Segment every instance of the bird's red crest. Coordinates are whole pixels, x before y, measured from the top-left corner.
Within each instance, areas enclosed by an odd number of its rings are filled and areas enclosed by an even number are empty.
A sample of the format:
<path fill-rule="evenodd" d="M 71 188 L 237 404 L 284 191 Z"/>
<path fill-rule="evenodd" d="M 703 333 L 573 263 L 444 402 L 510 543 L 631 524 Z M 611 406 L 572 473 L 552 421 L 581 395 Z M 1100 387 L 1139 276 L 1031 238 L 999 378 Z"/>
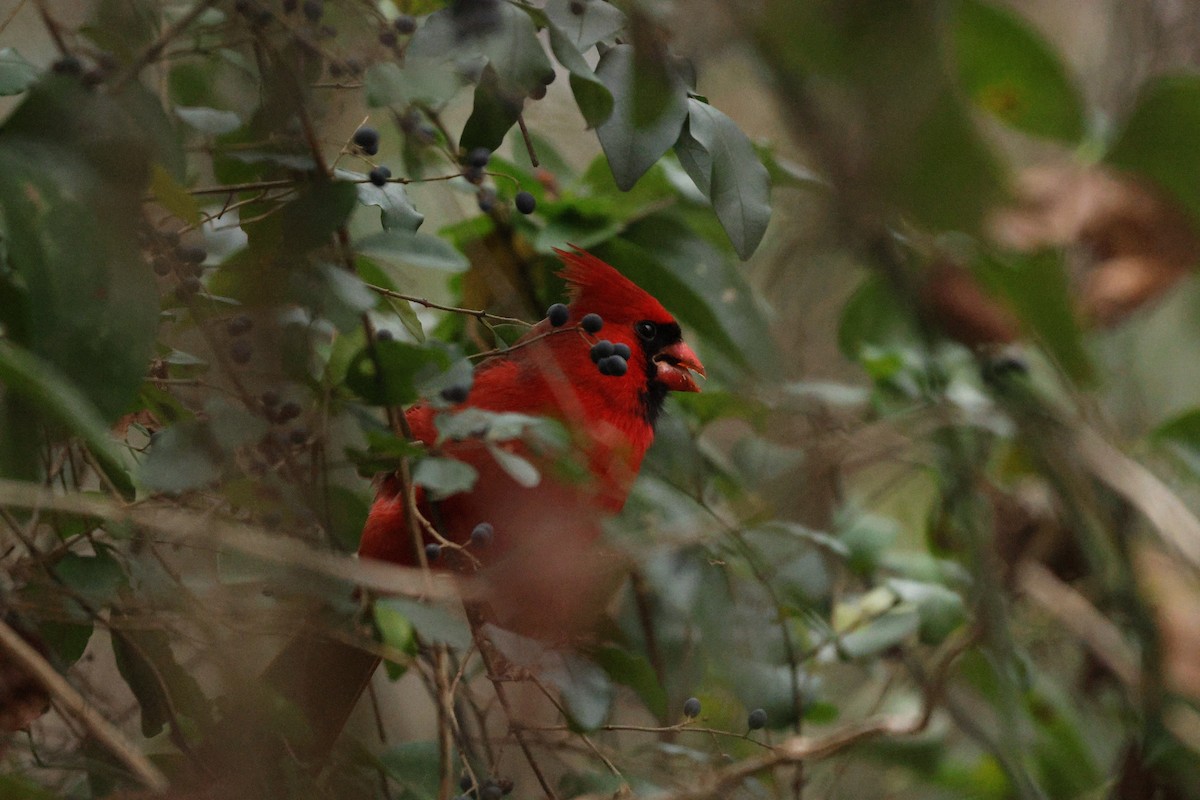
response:
<path fill-rule="evenodd" d="M 606 321 L 631 322 L 646 319 L 657 321 L 671 321 L 672 317 L 658 301 L 612 266 L 582 249 L 571 244 L 572 252 L 554 249 L 565 265 L 559 274 L 569 285 L 569 294 L 572 311 L 579 315 L 591 312 L 599 313 Z"/>

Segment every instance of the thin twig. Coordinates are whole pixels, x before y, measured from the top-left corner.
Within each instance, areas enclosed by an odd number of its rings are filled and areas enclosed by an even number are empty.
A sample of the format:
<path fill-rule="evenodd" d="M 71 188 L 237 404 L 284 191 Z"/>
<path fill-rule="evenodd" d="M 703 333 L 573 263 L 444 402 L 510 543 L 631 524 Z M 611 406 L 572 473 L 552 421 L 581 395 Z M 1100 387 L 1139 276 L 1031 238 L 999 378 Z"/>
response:
<path fill-rule="evenodd" d="M 732 789 L 750 776 L 782 765 L 827 758 L 858 743 L 883 736 L 910 736 L 921 732 L 927 727 L 941 696 L 952 665 L 963 652 L 977 641 L 978 632 L 972 632 L 953 644 L 939 662 L 924 689 L 924 697 L 921 711 L 915 715 L 888 715 L 850 724 L 822 737 L 792 736 L 761 756 L 747 758 L 716 771 L 702 786 L 660 795 L 658 800 L 698 800 L 728 797 Z"/>
<path fill-rule="evenodd" d="M 445 305 L 433 302 L 427 299 L 395 291 L 371 284 L 364 284 L 370 289 L 386 297 L 406 300 L 428 308 L 473 316 L 481 320 L 489 320 L 497 323 L 533 327 L 533 324 L 521 319 L 494 314 L 483 310 Z"/>
<path fill-rule="evenodd" d="M 479 604 L 466 604 L 467 615 L 475 642 L 483 661 L 488 679 L 492 682 L 495 694 L 506 715 L 511 733 L 516 740 L 545 795 L 552 800 L 558 800 L 558 796 L 551 787 L 526 740 L 523 729 L 517 722 L 517 718 L 508 700 L 504 685 L 504 681 L 496 669 L 492 656 L 493 646 L 483 633 L 482 628 L 485 623 L 484 614 Z"/>
<path fill-rule="evenodd" d="M 141 70 L 157 58 L 168 44 L 211 6 L 215 4 L 216 0 L 201 0 L 194 7 L 164 30 L 158 39 L 145 48 L 130 64 L 123 74 L 114 84 L 118 92 L 129 82 L 136 79 Z"/>
<path fill-rule="evenodd" d="M 532 166 L 536 168 L 540 166 L 531 137 L 526 126 L 524 119 L 523 114 L 519 114 L 517 120 Z"/>
<path fill-rule="evenodd" d="M 167 778 L 143 753 L 138 750 L 93 706 L 81 695 L 29 644 L 9 625 L 0 619 L 0 647 L 28 674 L 32 677 L 50 694 L 55 705 L 71 717 L 78 720 L 97 741 L 129 768 L 141 783 L 156 793 L 165 792 L 169 786 Z"/>

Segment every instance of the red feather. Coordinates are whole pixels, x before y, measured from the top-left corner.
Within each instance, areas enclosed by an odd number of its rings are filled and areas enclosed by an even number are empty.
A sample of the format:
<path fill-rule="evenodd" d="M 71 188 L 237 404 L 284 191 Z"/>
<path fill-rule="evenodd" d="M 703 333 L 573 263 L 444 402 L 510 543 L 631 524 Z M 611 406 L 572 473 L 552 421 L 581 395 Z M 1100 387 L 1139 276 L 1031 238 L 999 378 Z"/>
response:
<path fill-rule="evenodd" d="M 470 463 L 480 474 L 474 491 L 453 497 L 438 504 L 444 535 L 455 542 L 464 543 L 475 525 L 486 520 L 496 526 L 498 554 L 512 546 L 512 536 L 535 541 L 543 517 L 554 510 L 582 513 L 590 537 L 599 531 L 592 518 L 596 512 L 614 513 L 621 508 L 653 437 L 653 427 L 644 412 L 642 398 L 648 383 L 647 357 L 638 345 L 632 323 L 646 319 L 666 325 L 675 321 L 660 303 L 610 265 L 577 247 L 574 252 L 556 251 L 566 264 L 560 273 L 570 286 L 570 317 L 561 331 L 553 333 L 549 321 L 544 319 L 519 340 L 511 353 L 494 357 L 479 365 L 466 407 L 550 417 L 566 423 L 588 471 L 589 481 L 574 486 L 547 479 L 531 490 L 520 486 L 500 468 L 486 447 L 477 442 L 452 442 L 443 448 L 444 454 Z M 415 563 L 415 547 L 407 525 L 397 480 L 384 479 L 361 540 L 360 555 L 407 564 Z M 619 377 L 602 375 L 590 357 L 590 342 L 571 328 L 587 313 L 599 313 L 605 324 L 597 337 L 628 345 L 633 353 L 627 373 Z M 417 404 L 405 414 L 415 439 L 432 446 L 437 437 L 432 407 Z M 517 443 L 508 447 L 526 457 L 531 454 Z M 525 519 L 534 512 L 539 519 Z M 427 517 L 431 510 L 422 502 Z"/>

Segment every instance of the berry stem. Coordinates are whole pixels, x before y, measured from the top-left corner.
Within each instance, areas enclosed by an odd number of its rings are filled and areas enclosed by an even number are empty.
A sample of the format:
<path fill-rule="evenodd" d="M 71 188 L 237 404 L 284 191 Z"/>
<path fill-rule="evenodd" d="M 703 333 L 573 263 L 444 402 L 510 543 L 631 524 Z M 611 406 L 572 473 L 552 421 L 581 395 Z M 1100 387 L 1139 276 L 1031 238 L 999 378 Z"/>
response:
<path fill-rule="evenodd" d="M 368 283 L 366 287 L 386 297 L 401 299 L 429 308 L 473 316 L 483 321 L 491 321 L 496 323 L 517 325 L 527 327 L 534 327 L 531 323 L 521 319 L 494 314 L 481 310 L 445 305 L 433 302 L 427 299 L 399 292 Z"/>

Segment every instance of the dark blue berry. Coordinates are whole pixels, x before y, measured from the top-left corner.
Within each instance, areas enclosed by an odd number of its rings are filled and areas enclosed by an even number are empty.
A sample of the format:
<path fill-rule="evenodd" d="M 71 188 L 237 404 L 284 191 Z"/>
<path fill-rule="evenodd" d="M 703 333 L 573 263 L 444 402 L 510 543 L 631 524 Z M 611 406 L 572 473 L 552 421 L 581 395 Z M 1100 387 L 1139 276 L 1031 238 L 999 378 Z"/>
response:
<path fill-rule="evenodd" d="M 553 327 L 560 327 L 566 323 L 569 317 L 569 310 L 567 306 L 561 303 L 555 303 L 548 308 L 547 315 L 548 319 Z"/>
<path fill-rule="evenodd" d="M 478 147 L 471 150 L 468 154 L 466 161 L 468 165 L 481 169 L 487 166 L 490 160 L 491 152 L 486 147 Z"/>
<path fill-rule="evenodd" d="M 394 335 L 391 330 L 381 329 L 376 332 L 375 337 L 377 341 L 390 341 L 394 339 Z"/>
<path fill-rule="evenodd" d="M 229 353 L 232 361 L 237 364 L 243 365 L 249 362 L 252 356 L 252 348 L 250 343 L 244 339 L 240 339 L 235 341 L 231 344 Z"/>
<path fill-rule="evenodd" d="M 500 800 L 504 795 L 502 788 L 496 783 L 490 782 L 482 788 L 480 795 L 481 800 Z"/>
<path fill-rule="evenodd" d="M 383 187 L 391 176 L 390 168 L 384 166 L 379 166 L 372 169 L 368 175 L 370 182 L 376 186 Z"/>
<path fill-rule="evenodd" d="M 417 28 L 417 22 L 416 18 L 408 14 L 402 14 L 394 20 L 393 25 L 399 33 L 407 35 L 414 33 Z"/>
<path fill-rule="evenodd" d="M 480 522 L 472 531 L 470 535 L 470 540 L 472 544 L 478 547 L 485 547 L 491 544 L 494 534 L 494 528 L 490 523 L 484 522 Z"/>
<path fill-rule="evenodd" d="M 299 404 L 293 401 L 290 401 L 281 405 L 277 418 L 279 422 L 286 422 L 297 417 L 301 414 L 302 410 Z"/>
<path fill-rule="evenodd" d="M 581 319 L 580 324 L 583 330 L 588 333 L 594 334 L 599 332 L 603 326 L 603 320 L 601 316 L 595 313 L 588 313 Z"/>
<path fill-rule="evenodd" d="M 701 704 L 699 699 L 695 697 L 691 697 L 684 702 L 683 710 L 684 715 L 690 718 L 698 717 L 701 712 Z"/>
<path fill-rule="evenodd" d="M 520 213 L 527 215 L 533 213 L 536 208 L 536 200 L 532 194 L 527 191 L 522 191 L 516 194 L 514 201 L 517 209 Z"/>
<path fill-rule="evenodd" d="M 442 549 L 441 545 L 437 543 L 430 543 L 425 545 L 425 556 L 428 561 L 435 561 L 440 557 Z"/>
<path fill-rule="evenodd" d="M 362 149 L 365 154 L 372 155 L 378 153 L 379 138 L 379 134 L 377 130 L 371 127 L 365 126 L 358 129 L 353 136 L 353 143 Z"/>
<path fill-rule="evenodd" d="M 251 317 L 243 314 L 232 318 L 228 321 L 226 329 L 230 336 L 239 336 L 248 332 L 253 326 L 253 321 Z"/>
<path fill-rule="evenodd" d="M 603 359 L 611 356 L 615 353 L 615 348 L 612 342 L 607 340 L 601 340 L 592 346 L 590 350 L 590 356 L 594 363 L 598 363 Z"/>
<path fill-rule="evenodd" d="M 186 263 L 199 264 L 206 260 L 207 256 L 207 252 L 204 248 L 197 246 L 185 246 L 178 249 L 177 253 L 180 259 Z"/>
<path fill-rule="evenodd" d="M 387 47 L 393 47 L 396 45 L 398 40 L 395 32 L 391 30 L 385 30 L 380 32 L 378 39 L 381 44 Z"/>
<path fill-rule="evenodd" d="M 616 343 L 614 346 L 614 354 L 618 355 L 628 361 L 632 357 L 631 348 L 627 345 L 623 343 Z"/>
<path fill-rule="evenodd" d="M 496 194 L 495 188 L 490 187 L 481 187 L 478 193 L 477 198 L 478 205 L 481 211 L 485 213 L 489 213 L 495 208 Z"/>
<path fill-rule="evenodd" d="M 319 22 L 323 16 L 324 12 L 324 4 L 319 0 L 307 0 L 303 5 L 303 13 L 308 20 L 313 23 Z"/>
<path fill-rule="evenodd" d="M 469 388 L 461 385 L 456 385 L 447 387 L 441 390 L 440 395 L 445 401 L 455 404 L 465 402 L 469 394 Z"/>
<path fill-rule="evenodd" d="M 618 377 L 625 375 L 628 369 L 628 364 L 626 360 L 615 354 L 600 360 L 599 367 L 602 374 Z"/>
<path fill-rule="evenodd" d="M 756 730 L 764 728 L 767 722 L 767 712 L 761 708 L 756 708 L 749 713 L 748 720 L 748 728 L 751 730 Z"/>

